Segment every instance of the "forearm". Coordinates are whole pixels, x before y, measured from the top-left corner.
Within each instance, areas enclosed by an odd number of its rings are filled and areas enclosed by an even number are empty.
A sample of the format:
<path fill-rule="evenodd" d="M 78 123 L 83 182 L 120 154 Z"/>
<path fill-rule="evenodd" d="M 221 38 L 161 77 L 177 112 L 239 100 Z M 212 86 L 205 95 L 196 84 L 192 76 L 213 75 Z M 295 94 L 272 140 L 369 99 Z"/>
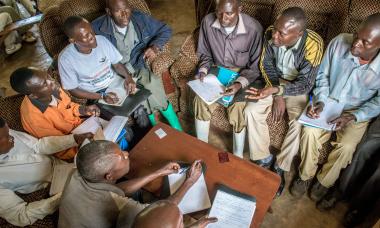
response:
<path fill-rule="evenodd" d="M 160 177 L 159 173 L 157 171 L 155 172 L 142 177 L 136 178 L 118 183 L 117 186 L 122 189 L 127 196 L 130 196 L 137 191 L 150 182 L 159 177 Z"/>
<path fill-rule="evenodd" d="M 101 99 L 101 94 L 93 92 L 89 92 L 78 88 L 70 90 L 69 89 L 70 94 L 78 98 L 88 99 L 92 100 L 96 100 Z"/>
<path fill-rule="evenodd" d="M 52 136 L 44 137 L 38 140 L 38 142 L 34 145 L 34 149 L 37 153 L 50 155 L 61 151 L 64 151 L 73 147 L 74 147 L 78 146 L 72 134 L 69 135 L 61 136 Z"/>
<path fill-rule="evenodd" d="M 181 201 L 188 190 L 192 187 L 193 183 L 191 183 L 187 178 L 184 183 L 181 186 L 175 193 L 168 197 L 168 201 L 169 200 L 178 205 Z"/>
<path fill-rule="evenodd" d="M 124 65 L 120 63 L 116 63 L 118 64 L 114 64 L 112 65 L 117 74 L 118 74 L 125 78 L 126 79 L 132 76 L 130 74 Z"/>

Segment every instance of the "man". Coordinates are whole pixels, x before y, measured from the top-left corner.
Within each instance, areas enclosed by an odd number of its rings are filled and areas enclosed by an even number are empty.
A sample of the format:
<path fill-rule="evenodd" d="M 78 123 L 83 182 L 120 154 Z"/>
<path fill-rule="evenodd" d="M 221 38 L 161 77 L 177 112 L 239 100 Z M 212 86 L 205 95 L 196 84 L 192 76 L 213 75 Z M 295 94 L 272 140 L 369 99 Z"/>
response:
<path fill-rule="evenodd" d="M 21 121 L 24 129 L 29 133 L 35 137 L 40 138 L 48 136 L 61 136 L 70 134 L 72 130 L 81 124 L 83 120 L 80 118 L 92 115 L 99 115 L 99 110 L 95 105 L 85 106 L 72 102 L 70 98 L 46 72 L 36 68 L 30 67 L 22 67 L 13 72 L 10 78 L 11 87 L 17 92 L 25 96 L 20 108 Z M 53 155 L 63 160 L 71 161 L 77 152 L 77 146 L 65 149 Z"/>
<path fill-rule="evenodd" d="M 345 168 L 351 161 L 356 148 L 366 130 L 369 121 L 380 114 L 380 57 L 379 53 L 380 47 L 380 12 L 370 16 L 363 22 L 355 34 L 341 34 L 331 41 L 323 58 L 316 80 L 316 87 L 314 91 L 314 105 L 307 108 L 307 115 L 311 118 L 318 118 L 324 110 L 324 105 L 327 100 L 331 99 L 344 104 L 344 110 L 341 116 L 331 121 L 331 124 L 335 124 L 335 129 L 337 138 L 332 144 L 334 148 L 328 156 L 328 160 L 317 175 L 317 180 L 311 189 L 310 196 L 313 200 L 318 201 L 324 196 L 329 188 L 334 185 L 339 176 L 341 169 Z M 306 192 L 311 180 L 316 175 L 319 150 L 322 145 L 330 139 L 331 132 L 316 128 L 304 126 L 301 138 L 301 162 L 299 170 L 299 177 L 295 179 L 290 189 L 291 193 L 296 196 L 300 196 Z"/>
<path fill-rule="evenodd" d="M 199 69 L 196 77 L 202 81 L 205 76 L 213 73 L 215 65 L 232 69 L 240 74 L 234 83 L 226 89 L 224 95 L 228 96 L 236 94 L 239 90 L 244 88 L 260 76 L 258 66 L 259 58 L 261 53 L 262 35 L 263 30 L 258 21 L 245 14 L 241 13 L 241 4 L 240 0 L 220 0 L 216 7 L 216 12 L 208 15 L 203 19 L 200 30 L 197 52 L 199 59 Z M 233 153 L 242 158 L 245 138 L 245 119 L 243 113 L 245 102 L 236 102 L 228 108 L 229 123 L 233 126 Z M 200 97 L 196 96 L 194 102 L 194 110 L 196 132 L 198 139 L 208 143 L 208 139 L 211 117 L 218 104 L 207 105 Z"/>
<path fill-rule="evenodd" d="M 313 31 L 306 29 L 306 16 L 303 10 L 298 7 L 292 7 L 283 11 L 272 26 L 268 28 L 265 34 L 263 52 L 260 66 L 267 85 L 264 89 L 257 89 L 253 88 L 247 91 L 250 95 L 246 96 L 251 99 L 258 99 L 258 102 L 249 102 L 245 110 L 248 128 L 248 134 L 250 150 L 250 157 L 256 164 L 268 168 L 272 165 L 273 157 L 269 150 L 270 140 L 268 125 L 266 121 L 268 114 L 272 112 L 273 121 L 277 122 L 282 120 L 286 110 L 289 117 L 289 129 L 281 148 L 281 152 L 277 157 L 277 161 L 274 167 L 274 171 L 280 175 L 282 180 L 278 193 L 280 195 L 285 185 L 284 171 L 289 172 L 294 156 L 298 153 L 302 126 L 297 120 L 306 106 L 308 99 L 308 94 L 311 90 L 314 84 L 315 79 L 323 54 L 323 42 L 320 36 Z"/>
<path fill-rule="evenodd" d="M 351 227 L 362 222 L 373 209 L 376 203 L 377 199 L 379 199 L 378 193 L 380 190 L 380 127 L 380 117 L 377 118 L 370 126 L 361 142 L 358 146 L 351 163 L 343 172 L 339 180 L 339 184 L 319 202 L 317 203 L 317 207 L 321 210 L 331 209 L 335 206 L 336 202 L 341 200 L 346 199 L 351 201 L 349 209 L 345 217 L 345 222 L 347 227 Z"/>
<path fill-rule="evenodd" d="M 182 128 L 172 106 L 167 99 L 160 76 L 154 75 L 148 67 L 146 61 L 152 62 L 156 57 L 158 52 L 162 50 L 164 46 L 169 40 L 171 36 L 171 29 L 165 24 L 142 12 L 132 9 L 127 0 L 106 0 L 106 14 L 93 21 L 92 24 L 95 34 L 105 36 L 119 52 L 122 56 L 120 63 L 124 65 L 137 83 L 152 92 L 152 96 L 149 97 L 145 106 L 150 113 L 149 118 L 153 126 L 156 124 L 154 111 L 160 111 L 172 127 L 182 132 Z"/>
<path fill-rule="evenodd" d="M 130 196 L 146 184 L 159 177 L 165 176 L 179 171 L 180 167 L 177 163 L 171 162 L 154 172 L 138 178 L 117 182 L 121 178 L 125 176 L 129 171 L 130 164 L 127 152 L 121 151 L 117 145 L 109 141 L 100 140 L 91 142 L 81 148 L 76 159 L 76 163 L 78 170 L 74 172 L 70 180 L 64 190 L 59 211 L 59 227 L 100 227 L 104 228 L 109 227 L 115 227 L 117 223 L 130 227 L 136 215 L 147 206 L 131 199 Z M 174 202 L 180 202 L 186 192 L 197 180 L 201 173 L 201 165 L 199 161 L 195 161 L 189 170 L 186 180 L 176 193 L 169 197 Z"/>
<path fill-rule="evenodd" d="M 20 193 L 27 194 L 47 187 L 50 182 L 51 182 L 54 164 L 61 163 L 58 159 L 48 156 L 55 153 L 81 144 L 84 139 L 92 135 L 88 133 L 79 135 L 54 136 L 37 139 L 25 133 L 9 129 L 5 121 L 0 116 L 0 212 L 0 217 L 6 220 L 10 223 L 16 226 L 23 226 L 32 225 L 37 219 L 42 219 L 47 215 L 52 214 L 58 207 L 61 194 L 58 194 L 49 198 L 38 201 L 27 203 L 15 194 L 16 191 Z"/>
<path fill-rule="evenodd" d="M 192 228 L 205 228 L 208 224 L 217 222 L 217 218 L 209 218 L 205 217 L 200 219 L 194 223 L 188 226 L 185 226 L 183 220 L 183 216 L 177 204 L 169 200 L 161 200 L 154 203 L 146 208 L 137 215 L 133 224 L 132 228 L 185 228 L 183 227 Z"/>

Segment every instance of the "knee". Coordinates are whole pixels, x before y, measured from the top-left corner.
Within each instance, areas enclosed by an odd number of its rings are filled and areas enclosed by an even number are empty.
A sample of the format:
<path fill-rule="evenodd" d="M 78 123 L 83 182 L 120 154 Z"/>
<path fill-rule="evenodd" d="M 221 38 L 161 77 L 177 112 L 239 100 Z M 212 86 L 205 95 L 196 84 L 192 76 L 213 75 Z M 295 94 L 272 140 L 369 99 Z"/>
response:
<path fill-rule="evenodd" d="M 312 138 L 316 138 L 320 137 L 321 134 L 321 130 L 317 128 L 309 127 L 305 126 L 302 128 L 301 139 L 302 140 L 310 140 Z"/>

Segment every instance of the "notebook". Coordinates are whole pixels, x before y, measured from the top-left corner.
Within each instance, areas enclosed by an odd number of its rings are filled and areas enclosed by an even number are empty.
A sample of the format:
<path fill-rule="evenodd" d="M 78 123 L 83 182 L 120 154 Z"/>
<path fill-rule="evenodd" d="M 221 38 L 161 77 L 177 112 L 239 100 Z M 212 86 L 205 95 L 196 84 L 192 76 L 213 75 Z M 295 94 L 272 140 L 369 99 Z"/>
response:
<path fill-rule="evenodd" d="M 301 116 L 299 117 L 298 122 L 299 122 L 304 125 L 307 126 L 324 129 L 324 130 L 333 131 L 335 130 L 335 124 L 329 124 L 329 122 L 339 117 L 342 113 L 344 108 L 344 104 L 343 103 L 339 103 L 329 98 L 325 104 L 323 111 L 320 114 L 320 118 L 316 119 L 309 118 L 306 114 L 308 106 L 305 108 Z"/>
<path fill-rule="evenodd" d="M 217 217 L 218 221 L 207 226 L 209 228 L 230 228 L 234 227 L 239 228 L 249 228 L 255 212 L 256 206 L 256 198 L 239 192 L 228 187 L 223 185 L 219 185 L 211 208 L 209 212 L 208 217 Z"/>

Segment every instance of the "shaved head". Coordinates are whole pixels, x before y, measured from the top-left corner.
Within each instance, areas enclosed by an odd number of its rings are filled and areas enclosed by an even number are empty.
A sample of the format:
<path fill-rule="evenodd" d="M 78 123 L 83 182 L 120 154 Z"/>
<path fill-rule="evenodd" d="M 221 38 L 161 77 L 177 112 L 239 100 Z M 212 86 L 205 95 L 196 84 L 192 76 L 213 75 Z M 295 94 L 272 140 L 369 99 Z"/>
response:
<path fill-rule="evenodd" d="M 183 216 L 179 209 L 177 205 L 172 202 L 168 200 L 162 200 L 154 203 L 149 206 L 139 213 L 136 217 L 134 223 L 132 227 L 135 228 L 183 228 Z"/>
<path fill-rule="evenodd" d="M 303 31 L 306 29 L 306 17 L 305 13 L 302 8 L 298 7 L 291 7 L 286 9 L 281 13 L 280 17 L 282 17 L 286 18 L 290 25 L 300 26 L 299 27 L 299 29 Z"/>
<path fill-rule="evenodd" d="M 361 27 L 370 27 L 371 30 L 379 31 L 380 29 L 380 13 L 376 13 L 367 17 L 363 23 L 362 23 Z"/>

